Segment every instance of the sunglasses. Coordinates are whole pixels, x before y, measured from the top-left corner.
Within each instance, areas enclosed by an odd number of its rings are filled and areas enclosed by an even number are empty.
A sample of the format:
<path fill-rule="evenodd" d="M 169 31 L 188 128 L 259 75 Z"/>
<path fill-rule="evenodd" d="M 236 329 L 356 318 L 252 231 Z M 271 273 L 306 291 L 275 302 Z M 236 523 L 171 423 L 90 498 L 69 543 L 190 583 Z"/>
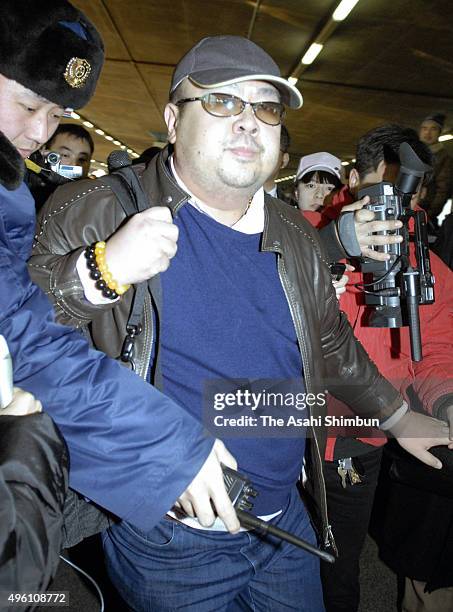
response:
<path fill-rule="evenodd" d="M 285 113 L 284 105 L 278 102 L 247 102 L 233 95 L 221 93 L 209 93 L 202 96 L 183 99 L 176 102 L 176 106 L 196 101 L 200 101 L 204 110 L 215 117 L 229 117 L 241 114 L 248 105 L 251 106 L 255 116 L 264 123 L 270 125 L 275 126 L 281 123 Z"/>

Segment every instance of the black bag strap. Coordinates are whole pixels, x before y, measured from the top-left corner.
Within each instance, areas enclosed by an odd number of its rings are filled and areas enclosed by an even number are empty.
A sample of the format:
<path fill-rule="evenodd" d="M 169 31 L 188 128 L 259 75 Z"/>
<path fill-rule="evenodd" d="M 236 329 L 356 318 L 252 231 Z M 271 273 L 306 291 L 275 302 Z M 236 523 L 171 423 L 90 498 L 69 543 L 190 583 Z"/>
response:
<path fill-rule="evenodd" d="M 149 199 L 145 192 L 139 179 L 131 166 L 121 168 L 102 178 L 111 188 L 121 205 L 127 217 L 143 211 L 150 207 Z M 142 332 L 142 319 L 146 293 L 148 285 L 155 297 L 157 310 L 160 311 L 161 295 L 160 277 L 156 276 L 135 286 L 136 287 L 131 310 L 126 327 L 127 334 L 124 341 L 120 357 L 122 361 L 131 363 L 133 371 L 135 368 L 133 357 L 134 353 L 135 337 Z M 158 355 L 156 355 L 155 387 L 162 388 L 162 378 L 160 368 L 157 363 Z"/>

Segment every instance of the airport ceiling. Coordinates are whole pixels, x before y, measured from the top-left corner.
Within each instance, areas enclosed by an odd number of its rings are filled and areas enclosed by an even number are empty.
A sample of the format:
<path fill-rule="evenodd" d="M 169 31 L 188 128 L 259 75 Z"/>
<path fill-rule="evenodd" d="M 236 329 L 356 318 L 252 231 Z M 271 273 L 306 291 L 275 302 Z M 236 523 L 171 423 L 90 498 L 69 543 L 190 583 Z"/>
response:
<path fill-rule="evenodd" d="M 304 106 L 300 111 L 288 111 L 286 123 L 292 138 L 290 168 L 294 168 L 301 155 L 325 149 L 345 160 L 353 159 L 357 138 L 369 129 L 386 122 L 395 122 L 414 127 L 430 112 L 443 110 L 447 115 L 446 129 L 453 130 L 453 2 L 448 0 L 360 0 L 349 16 L 327 35 L 324 47 L 312 65 L 306 67 L 297 84 L 304 96 Z M 157 141 L 165 139 L 166 132 L 163 117 L 172 72 L 180 57 L 202 37 L 217 34 L 247 35 L 272 55 L 279 65 L 284 77 L 290 76 L 308 47 L 325 27 L 340 0 L 73 0 L 99 28 L 106 44 L 106 61 L 95 97 L 81 112 L 82 116 L 113 137 L 139 153 Z M 115 145 L 95 133 L 95 158 L 104 161 Z M 453 140 L 444 144 L 453 151 Z"/>

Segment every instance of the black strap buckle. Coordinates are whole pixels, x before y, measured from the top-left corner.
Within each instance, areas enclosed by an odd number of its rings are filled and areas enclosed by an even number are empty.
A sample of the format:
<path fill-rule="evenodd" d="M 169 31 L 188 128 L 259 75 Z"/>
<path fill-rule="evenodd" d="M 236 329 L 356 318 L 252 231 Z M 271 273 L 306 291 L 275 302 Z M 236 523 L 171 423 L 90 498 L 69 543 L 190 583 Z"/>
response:
<path fill-rule="evenodd" d="M 127 325 L 126 329 L 127 333 L 121 351 L 120 358 L 122 362 L 128 363 L 132 363 L 135 345 L 135 338 L 142 333 L 142 326 L 140 322 L 136 325 Z"/>

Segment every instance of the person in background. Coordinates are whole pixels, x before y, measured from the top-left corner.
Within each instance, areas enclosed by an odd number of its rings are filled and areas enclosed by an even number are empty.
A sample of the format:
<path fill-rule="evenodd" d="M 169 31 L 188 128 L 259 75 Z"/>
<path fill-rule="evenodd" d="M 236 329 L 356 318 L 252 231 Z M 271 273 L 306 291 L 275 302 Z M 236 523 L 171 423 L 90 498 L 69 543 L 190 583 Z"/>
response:
<path fill-rule="evenodd" d="M 25 181 L 33 196 L 37 212 L 58 186 L 67 180 L 57 172 L 51 172 L 50 165 L 46 162 L 49 152 L 59 153 L 60 157 L 60 164 L 74 166 L 80 174 L 77 178 L 87 178 L 94 149 L 94 142 L 89 132 L 83 127 L 77 124 L 67 123 L 59 125 L 51 139 L 38 150 L 32 153 L 29 158 L 35 165 L 26 168 Z M 45 168 L 45 171 L 37 172 L 40 168 Z M 70 180 L 78 180 L 74 176 Z"/>
<path fill-rule="evenodd" d="M 419 129 L 419 137 L 422 142 L 428 145 L 434 157 L 434 167 L 433 178 L 427 187 L 427 192 L 421 203 L 434 227 L 438 227 L 437 217 L 441 212 L 447 200 L 452 197 L 453 191 L 453 159 L 447 152 L 443 144 L 438 141 L 444 127 L 446 116 L 441 113 L 433 113 L 424 118 Z"/>
<path fill-rule="evenodd" d="M 365 303 L 364 293 L 358 286 L 364 283 L 362 271 L 352 272 L 345 292 L 340 298 L 340 308 L 347 315 L 356 336 L 380 370 L 406 397 L 408 387 L 413 386 L 427 411 L 442 420 L 448 421 L 453 434 L 453 396 L 453 372 L 452 359 L 453 333 L 453 275 L 433 253 L 430 261 L 436 280 L 436 303 L 420 307 L 424 359 L 419 363 L 412 363 L 408 328 L 372 328 L 366 325 L 370 309 Z M 339 557 L 334 565 L 322 564 L 321 569 L 324 597 L 327 612 L 353 612 L 358 609 L 360 597 L 359 576 L 359 558 L 368 528 L 382 456 L 382 446 L 387 440 L 380 432 L 371 430 L 354 436 L 348 428 L 329 429 L 324 465 L 328 503 L 331 522 L 339 551 Z M 398 151 L 401 142 L 408 142 L 425 163 L 430 164 L 431 155 L 426 146 L 420 142 L 415 131 L 395 125 L 384 125 L 372 130 L 360 138 L 356 150 L 356 164 L 349 177 L 349 182 L 335 195 L 333 204 L 328 210 L 338 215 L 357 199 L 359 189 L 385 180 L 394 183 L 400 167 Z M 329 415 L 348 417 L 351 413 L 348 406 L 331 396 L 328 403 Z M 321 212 L 308 212 L 303 214 L 316 227 L 324 226 L 325 220 Z M 412 258 L 415 250 L 411 242 Z"/>
<path fill-rule="evenodd" d="M 50 151 L 59 153 L 62 164 L 74 166 L 80 166 L 82 169 L 82 174 L 80 178 L 85 178 L 89 175 L 90 164 L 94 151 L 94 143 L 89 131 L 79 124 L 67 123 L 59 125 L 56 131 L 42 149 L 42 152 L 45 157 Z"/>
<path fill-rule="evenodd" d="M 330 204 L 334 192 L 342 187 L 341 174 L 341 160 L 327 152 L 320 152 L 301 157 L 299 164 L 295 180 L 295 195 L 299 209 L 302 211 L 319 211 Z"/>

